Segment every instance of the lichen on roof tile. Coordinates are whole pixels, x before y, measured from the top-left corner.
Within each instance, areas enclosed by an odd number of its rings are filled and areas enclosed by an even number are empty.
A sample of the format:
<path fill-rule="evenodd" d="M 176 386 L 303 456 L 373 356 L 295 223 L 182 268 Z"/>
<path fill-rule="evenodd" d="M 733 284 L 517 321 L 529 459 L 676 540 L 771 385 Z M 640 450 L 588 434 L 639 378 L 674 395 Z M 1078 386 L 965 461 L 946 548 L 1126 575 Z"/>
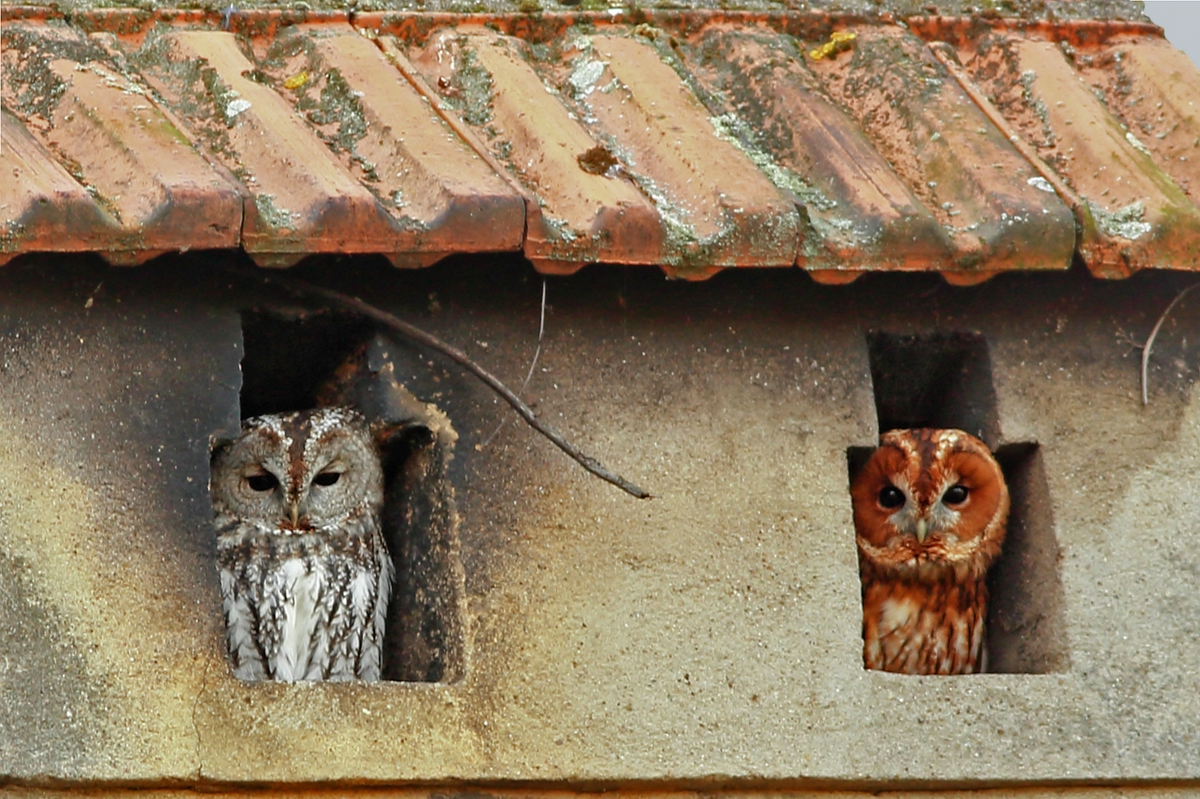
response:
<path fill-rule="evenodd" d="M 1176 106 L 1187 103 L 1188 93 L 1200 100 L 1200 93 L 1190 87 L 1200 81 L 1200 72 L 1184 58 L 1159 71 L 1159 79 L 1133 90 L 1134 71 L 1125 65 L 1126 52 L 1142 53 L 1148 48 L 1161 58 L 1142 55 L 1143 63 L 1162 63 L 1173 50 L 1145 44 L 1145 36 L 1122 34 L 1109 43 L 1086 47 L 994 32 L 961 49 L 969 72 L 1010 126 L 1078 196 L 1082 257 L 1096 273 L 1118 277 L 1148 266 L 1195 269 L 1195 255 L 1200 249 L 1200 211 L 1186 189 L 1198 167 L 1179 151 L 1187 147 L 1190 128 L 1193 141 L 1200 141 L 1200 127 Z M 1150 111 L 1135 110 L 1144 100 Z"/>
<path fill-rule="evenodd" d="M 1065 269 L 1077 253 L 1098 274 L 1120 277 L 1144 266 L 1192 267 L 1197 243 L 1195 125 L 1188 113 L 1198 75 L 1130 2 L 1011 2 L 974 12 L 961 3 L 852 2 L 814 6 L 753 1 L 732 9 L 696 3 L 550 5 L 496 0 L 472 5 L 440 0 L 408 12 L 405 0 L 360 3 L 353 12 L 319 3 L 257 7 L 254 1 L 236 7 L 212 3 L 189 9 L 75 7 L 69 18 L 29 7 L 4 7 L 5 105 L 79 187 L 81 194 L 120 230 L 96 233 L 112 260 L 131 261 L 174 247 L 240 245 L 263 263 L 288 264 L 311 252 L 381 252 L 403 265 L 422 265 L 454 252 L 521 251 L 542 270 L 568 273 L 591 261 L 658 265 L 678 277 L 703 278 L 724 267 L 797 264 L 837 283 L 875 270 L 935 270 L 962 284 L 1011 269 Z M 184 224 L 154 225 L 165 197 L 192 202 L 223 202 L 222 221 L 202 236 Z M 77 105 L 132 143 L 122 151 L 84 148 Z M 1108 147 L 1123 165 L 1119 189 L 1080 170 L 1080 153 Z M 1099 126 L 1085 130 L 1057 105 L 1075 96 Z M 44 246 L 45 238 L 12 235 L 6 248 Z M 818 60 L 810 54 L 834 40 L 843 42 Z"/>

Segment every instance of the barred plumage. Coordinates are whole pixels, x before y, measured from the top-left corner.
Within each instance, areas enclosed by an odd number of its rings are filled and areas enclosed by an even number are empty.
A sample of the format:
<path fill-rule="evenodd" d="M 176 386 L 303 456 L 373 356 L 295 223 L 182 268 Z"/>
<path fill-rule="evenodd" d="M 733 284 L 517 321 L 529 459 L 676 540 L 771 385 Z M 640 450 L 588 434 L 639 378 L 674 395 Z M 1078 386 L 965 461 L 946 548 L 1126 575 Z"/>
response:
<path fill-rule="evenodd" d="M 289 414 L 263 416 L 245 421 L 241 437 L 214 455 L 212 485 L 220 575 L 231 665 L 235 676 L 247 680 L 379 680 L 382 642 L 393 567 L 379 523 L 384 483 L 379 455 L 365 420 L 351 409 L 333 408 Z"/>

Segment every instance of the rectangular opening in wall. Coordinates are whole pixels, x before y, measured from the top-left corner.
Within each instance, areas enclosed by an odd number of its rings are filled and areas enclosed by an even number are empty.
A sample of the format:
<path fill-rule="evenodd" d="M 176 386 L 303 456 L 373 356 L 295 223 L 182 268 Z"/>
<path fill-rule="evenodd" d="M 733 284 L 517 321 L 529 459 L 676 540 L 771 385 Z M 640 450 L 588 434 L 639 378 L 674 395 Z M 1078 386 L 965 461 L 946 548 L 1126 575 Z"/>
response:
<path fill-rule="evenodd" d="M 970 433 L 988 444 L 1003 473 L 1010 497 L 1010 510 L 1003 550 L 988 572 L 986 583 L 990 597 L 986 619 L 987 671 L 1005 673 L 1044 673 L 1064 671 L 1070 666 L 1066 645 L 1058 552 L 1042 457 L 1037 442 L 998 443 L 1002 440 L 986 340 L 978 333 L 945 333 L 913 335 L 872 332 L 866 336 L 880 432 L 917 428 L 954 428 Z M 846 455 L 851 486 L 876 451 L 873 447 L 849 447 Z"/>
<path fill-rule="evenodd" d="M 924 335 L 899 335 L 873 331 L 867 335 L 869 360 L 880 431 L 909 428 L 954 428 L 964 430 L 993 446 L 998 437 L 999 428 L 987 346 L 983 336 L 977 333 L 939 333 Z"/>
<path fill-rule="evenodd" d="M 1017 443 L 999 446 L 994 454 L 1003 469 L 1010 494 L 1011 506 L 1004 549 L 987 576 L 991 601 L 988 618 L 989 671 L 999 673 L 1054 673 L 1070 670 L 1059 564 L 1060 557 L 1054 529 L 1052 507 L 1040 447 L 1035 443 Z"/>
<path fill-rule="evenodd" d="M 361 318 L 342 314 L 318 313 L 291 316 L 257 311 L 247 311 L 242 314 L 243 347 L 241 405 L 242 418 L 310 409 L 318 406 L 318 394 L 335 380 L 336 372 L 375 335 L 370 322 Z"/>
<path fill-rule="evenodd" d="M 453 491 L 446 473 L 456 436 L 448 418 L 435 407 L 421 401 L 396 381 L 391 342 L 377 335 L 372 323 L 358 316 L 324 312 L 296 314 L 254 310 L 242 314 L 243 345 L 241 408 L 242 418 L 332 407 L 350 407 L 366 418 L 378 449 L 384 477 L 384 504 L 379 520 L 395 570 L 382 645 L 382 680 L 412 682 L 453 682 L 461 677 L 464 668 L 462 603 L 463 583 Z"/>

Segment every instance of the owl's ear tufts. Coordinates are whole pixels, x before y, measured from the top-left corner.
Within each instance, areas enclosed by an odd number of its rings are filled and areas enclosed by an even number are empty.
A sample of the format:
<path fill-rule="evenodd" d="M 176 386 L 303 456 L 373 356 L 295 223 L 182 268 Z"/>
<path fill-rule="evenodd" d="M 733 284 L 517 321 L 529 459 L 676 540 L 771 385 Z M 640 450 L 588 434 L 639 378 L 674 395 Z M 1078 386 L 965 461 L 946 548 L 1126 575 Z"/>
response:
<path fill-rule="evenodd" d="M 210 444 L 210 467 L 218 462 L 219 459 L 229 450 L 233 443 L 233 440 L 223 439 L 221 440 L 213 440 Z"/>

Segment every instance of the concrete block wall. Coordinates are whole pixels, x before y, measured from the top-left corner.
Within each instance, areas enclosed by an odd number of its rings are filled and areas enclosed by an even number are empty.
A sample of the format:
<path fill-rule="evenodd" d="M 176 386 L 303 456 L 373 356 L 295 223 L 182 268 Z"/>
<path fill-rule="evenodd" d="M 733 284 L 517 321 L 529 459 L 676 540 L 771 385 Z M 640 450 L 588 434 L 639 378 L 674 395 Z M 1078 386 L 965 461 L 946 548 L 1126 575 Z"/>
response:
<path fill-rule="evenodd" d="M 525 395 L 543 418 L 610 467 L 653 491 L 640 502 L 583 473 L 458 367 L 402 341 L 381 344 L 399 385 L 450 425 L 434 486 L 450 507 L 428 559 L 436 608 L 418 603 L 400 651 L 418 652 L 397 680 L 375 684 L 244 684 L 230 677 L 225 660 L 207 486 L 211 442 L 236 432 L 242 403 L 278 403 L 267 362 L 317 365 L 308 325 L 327 325 L 319 340 L 369 341 L 374 332 L 347 318 L 299 313 L 296 299 L 177 257 L 119 270 L 89 259 L 24 257 L 0 272 L 0 757 L 0 782 L 11 796 L 132 788 L 251 791 L 264 787 L 437 786 L 436 795 L 619 789 L 752 791 L 1071 788 L 1082 796 L 1183 795 L 1200 785 L 1200 590 L 1197 358 L 1200 300 L 1183 302 L 1158 334 L 1147 407 L 1140 404 L 1138 342 L 1188 279 L 1167 272 L 1110 284 L 1082 274 L 1003 276 L 975 288 L 952 288 L 933 276 L 884 276 L 822 288 L 797 270 L 731 270 L 703 283 L 669 282 L 654 270 L 593 268 L 549 281 L 545 339 Z M 875 442 L 880 418 L 904 417 L 906 387 L 924 373 L 953 400 L 933 416 L 978 428 L 1003 455 L 1018 502 L 1011 551 L 995 573 L 994 658 L 1005 672 L 951 679 L 870 673 L 861 668 L 861 613 L 848 488 L 850 464 Z M 311 263 L 293 273 L 356 294 L 455 343 L 514 387 L 521 385 L 536 347 L 542 279 L 520 261 L 482 257 L 406 272 L 369 257 Z"/>

